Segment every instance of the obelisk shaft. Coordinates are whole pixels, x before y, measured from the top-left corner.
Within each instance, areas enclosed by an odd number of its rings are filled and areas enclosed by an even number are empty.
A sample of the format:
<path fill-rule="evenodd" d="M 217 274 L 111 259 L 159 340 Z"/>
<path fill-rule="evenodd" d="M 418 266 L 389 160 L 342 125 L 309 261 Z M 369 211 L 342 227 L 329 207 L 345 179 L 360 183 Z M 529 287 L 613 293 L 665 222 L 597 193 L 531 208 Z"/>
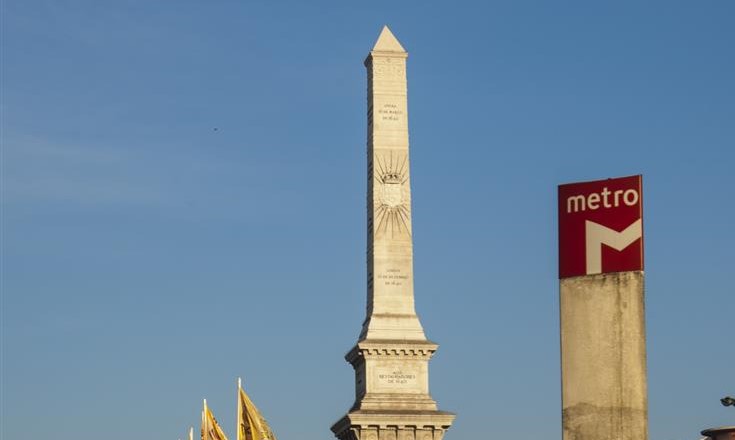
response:
<path fill-rule="evenodd" d="M 423 331 L 415 312 L 413 286 L 413 265 L 410 176 L 406 69 L 407 53 L 386 27 L 365 62 L 368 73 L 368 216 L 367 284 L 368 296 L 366 318 L 360 339 L 397 339 L 426 340 Z"/>

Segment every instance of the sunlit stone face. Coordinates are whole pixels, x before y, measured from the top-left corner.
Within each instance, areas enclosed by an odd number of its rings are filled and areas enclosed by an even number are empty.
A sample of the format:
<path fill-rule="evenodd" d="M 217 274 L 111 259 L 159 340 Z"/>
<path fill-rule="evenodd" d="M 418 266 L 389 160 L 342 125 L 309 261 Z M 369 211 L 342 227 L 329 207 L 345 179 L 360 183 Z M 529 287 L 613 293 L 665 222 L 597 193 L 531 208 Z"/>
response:
<path fill-rule="evenodd" d="M 407 53 L 385 26 L 365 64 L 368 70 L 368 140 L 367 147 L 368 195 L 367 286 L 367 313 L 357 344 L 345 357 L 355 369 L 355 402 L 347 415 L 331 427 L 338 440 L 442 440 L 443 434 L 452 423 L 454 415 L 439 410 L 429 391 L 429 361 L 438 346 L 427 340 L 415 309 L 413 287 L 413 262 L 407 92 L 405 70 Z"/>

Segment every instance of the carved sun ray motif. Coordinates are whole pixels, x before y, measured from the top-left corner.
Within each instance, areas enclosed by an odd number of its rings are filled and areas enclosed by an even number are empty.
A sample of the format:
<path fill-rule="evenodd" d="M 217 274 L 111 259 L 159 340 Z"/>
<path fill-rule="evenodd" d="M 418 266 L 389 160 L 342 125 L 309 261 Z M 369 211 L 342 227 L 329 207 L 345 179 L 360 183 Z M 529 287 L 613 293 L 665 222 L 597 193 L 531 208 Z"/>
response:
<path fill-rule="evenodd" d="M 406 153 L 392 151 L 385 154 L 375 156 L 375 166 L 373 167 L 375 204 L 374 217 L 375 230 L 376 235 L 385 235 L 389 234 L 392 239 L 404 235 L 411 236 L 410 217 L 410 200 L 408 184 L 408 157 Z"/>

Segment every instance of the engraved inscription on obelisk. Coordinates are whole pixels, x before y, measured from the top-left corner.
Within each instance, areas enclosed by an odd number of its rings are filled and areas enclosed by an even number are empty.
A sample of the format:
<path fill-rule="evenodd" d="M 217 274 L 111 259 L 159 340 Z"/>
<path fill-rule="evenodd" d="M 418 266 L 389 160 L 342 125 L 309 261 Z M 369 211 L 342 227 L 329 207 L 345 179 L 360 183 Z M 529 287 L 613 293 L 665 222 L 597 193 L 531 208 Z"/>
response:
<path fill-rule="evenodd" d="M 429 392 L 429 361 L 438 346 L 427 340 L 414 308 L 410 170 L 406 70 L 407 53 L 388 28 L 384 27 L 374 47 L 365 61 L 368 74 L 368 155 L 367 312 L 357 344 L 345 357 L 355 370 L 355 402 L 349 413 L 332 426 L 332 430 L 340 440 L 441 440 L 454 418 L 454 414 L 439 411 Z"/>

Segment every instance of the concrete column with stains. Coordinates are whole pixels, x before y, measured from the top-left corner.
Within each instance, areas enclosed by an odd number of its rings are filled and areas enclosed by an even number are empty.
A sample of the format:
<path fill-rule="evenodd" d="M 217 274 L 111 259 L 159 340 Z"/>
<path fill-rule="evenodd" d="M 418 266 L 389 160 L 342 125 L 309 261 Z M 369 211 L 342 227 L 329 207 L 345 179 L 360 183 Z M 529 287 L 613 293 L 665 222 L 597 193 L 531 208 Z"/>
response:
<path fill-rule="evenodd" d="M 644 275 L 642 271 L 603 274 L 562 279 L 560 283 L 560 297 L 563 440 L 639 440 L 648 439 L 647 415 L 646 343 L 644 313 Z"/>

